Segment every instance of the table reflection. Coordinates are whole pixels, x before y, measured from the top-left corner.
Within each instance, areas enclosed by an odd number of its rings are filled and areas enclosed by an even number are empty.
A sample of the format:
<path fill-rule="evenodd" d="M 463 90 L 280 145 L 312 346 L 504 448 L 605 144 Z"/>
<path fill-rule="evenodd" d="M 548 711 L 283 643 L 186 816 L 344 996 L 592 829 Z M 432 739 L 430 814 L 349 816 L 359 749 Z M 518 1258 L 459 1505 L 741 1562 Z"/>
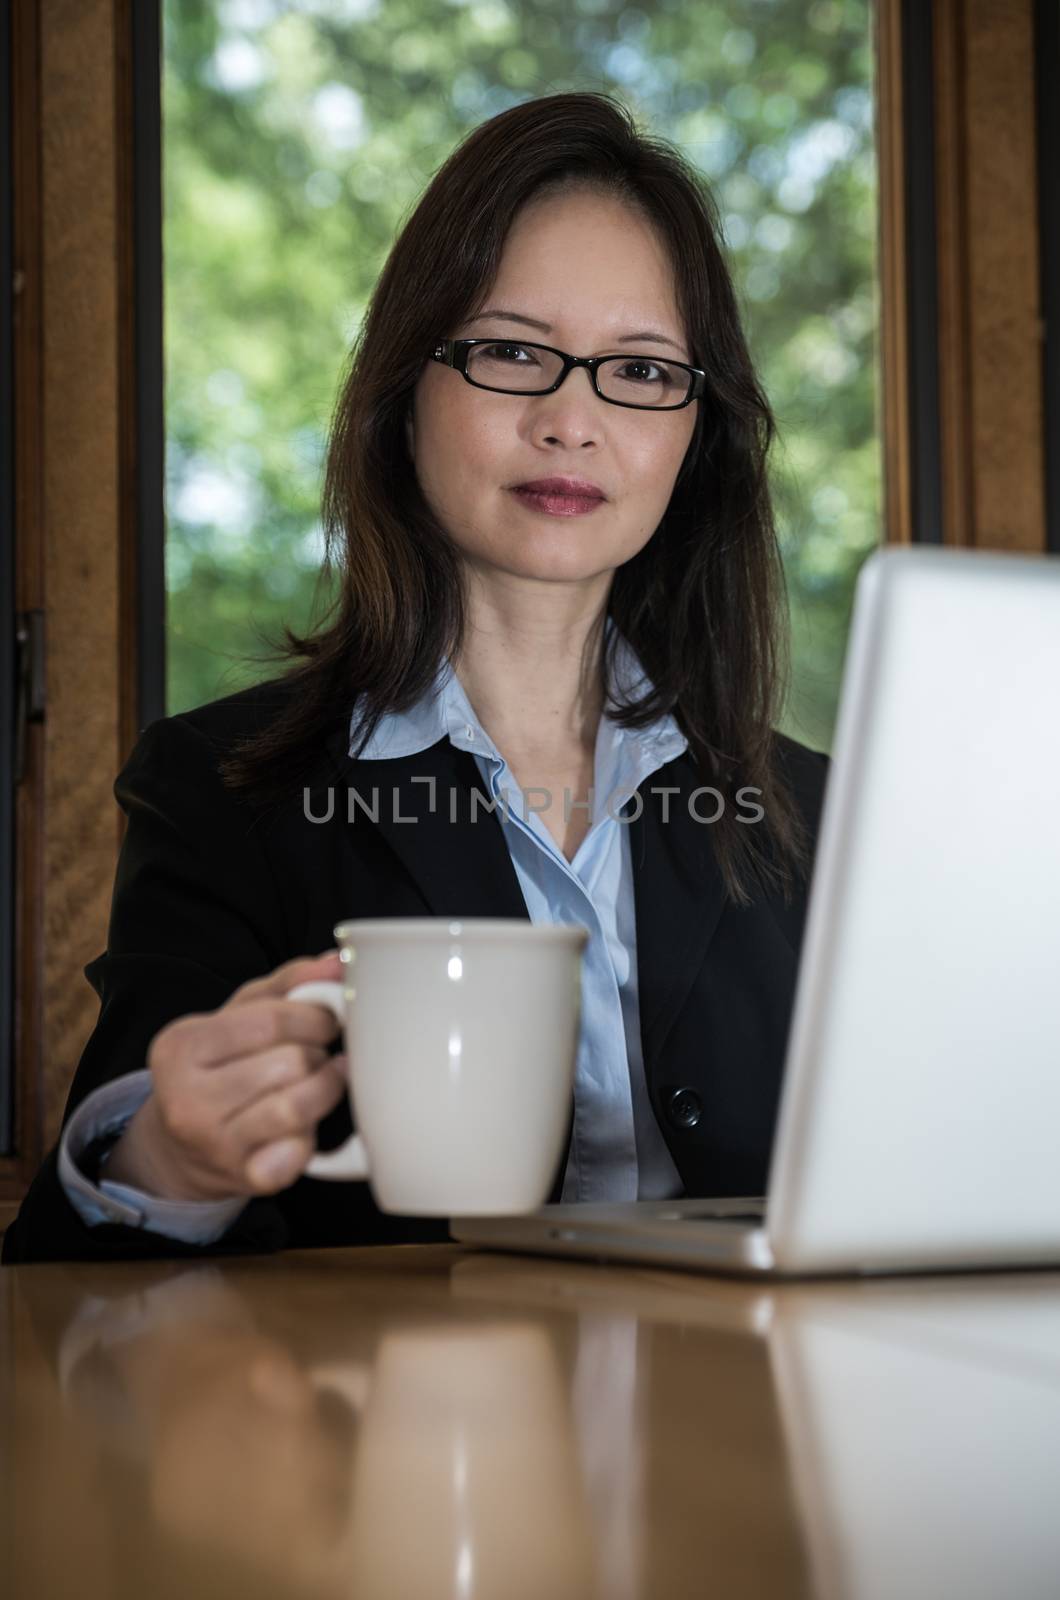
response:
<path fill-rule="evenodd" d="M 1060 1532 L 1052 1505 L 1060 1446 L 1060 1280 L 1027 1274 L 757 1288 L 687 1275 L 441 1250 L 318 1252 L 271 1263 L 94 1269 L 34 1267 L 4 1273 L 6 1333 L 19 1332 L 19 1356 L 4 1392 L 12 1421 L 11 1497 L 36 1508 L 15 1530 L 15 1593 L 214 1594 L 440 1597 L 600 1596 L 608 1600 L 707 1593 L 856 1599 L 1060 1594 Z"/>
<path fill-rule="evenodd" d="M 156 1532 L 203 1556 L 209 1552 L 234 1556 L 251 1571 L 273 1578 L 281 1571 L 296 1579 L 317 1570 L 347 1528 L 357 1414 L 340 1392 L 319 1389 L 287 1344 L 261 1327 L 247 1298 L 230 1287 L 216 1267 L 193 1268 L 146 1291 L 107 1299 L 89 1298 L 74 1317 L 59 1347 L 59 1374 L 69 1407 L 91 1420 L 106 1456 L 138 1462 Z"/>
<path fill-rule="evenodd" d="M 569 1405 L 561 1380 L 557 1351 L 546 1327 L 527 1321 L 520 1324 L 489 1324 L 391 1330 L 384 1333 L 364 1384 L 367 1394 L 359 1437 L 342 1567 L 357 1595 L 523 1596 L 583 1596 L 594 1588 L 591 1536 Z M 352 1370 L 340 1364 L 315 1378 L 342 1384 Z"/>
<path fill-rule="evenodd" d="M 472 1258 L 453 1269 L 459 1293 L 478 1300 L 496 1295 L 546 1306 L 565 1299 L 620 1318 L 635 1303 L 640 1325 L 654 1327 L 659 1380 L 690 1346 L 704 1350 L 720 1330 L 737 1328 L 768 1357 L 768 1383 L 780 1429 L 808 1567 L 805 1580 L 815 1600 L 955 1600 L 995 1600 L 1003 1593 L 1052 1600 L 1060 1593 L 1060 1531 L 1055 1488 L 1060 1467 L 1060 1288 L 1054 1275 L 1001 1274 L 739 1289 L 662 1273 L 627 1274 L 551 1263 L 543 1269 Z"/>

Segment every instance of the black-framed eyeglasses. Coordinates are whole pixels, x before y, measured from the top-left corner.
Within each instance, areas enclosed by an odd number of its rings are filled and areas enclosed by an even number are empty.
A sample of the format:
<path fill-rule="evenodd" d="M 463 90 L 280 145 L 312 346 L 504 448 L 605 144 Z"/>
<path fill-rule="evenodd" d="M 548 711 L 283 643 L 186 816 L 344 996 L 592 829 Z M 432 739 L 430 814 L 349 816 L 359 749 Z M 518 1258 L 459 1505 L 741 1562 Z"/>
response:
<path fill-rule="evenodd" d="M 606 402 L 636 409 L 669 410 L 682 408 L 704 393 L 706 373 L 684 363 L 643 354 L 630 354 L 579 358 L 545 345 L 496 339 L 440 339 L 431 349 L 429 358 L 456 369 L 471 385 L 501 393 L 541 395 L 557 390 L 574 367 L 587 368 L 596 394 Z"/>

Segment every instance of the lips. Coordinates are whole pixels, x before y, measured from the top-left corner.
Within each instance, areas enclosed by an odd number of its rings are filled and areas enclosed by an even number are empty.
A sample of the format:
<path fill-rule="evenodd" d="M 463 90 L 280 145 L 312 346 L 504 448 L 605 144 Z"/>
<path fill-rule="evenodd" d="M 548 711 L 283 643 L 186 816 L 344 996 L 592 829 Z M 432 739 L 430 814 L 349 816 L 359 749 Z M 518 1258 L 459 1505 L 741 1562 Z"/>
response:
<path fill-rule="evenodd" d="M 510 491 L 519 503 L 530 512 L 551 516 L 572 517 L 591 515 L 605 503 L 605 499 L 599 492 L 585 493 L 556 492 L 549 489 L 541 490 L 534 486 L 517 486 Z"/>
<path fill-rule="evenodd" d="M 513 489 L 517 492 L 567 499 L 605 500 L 606 496 L 601 488 L 590 481 L 578 478 L 556 477 L 550 477 L 516 484 Z"/>

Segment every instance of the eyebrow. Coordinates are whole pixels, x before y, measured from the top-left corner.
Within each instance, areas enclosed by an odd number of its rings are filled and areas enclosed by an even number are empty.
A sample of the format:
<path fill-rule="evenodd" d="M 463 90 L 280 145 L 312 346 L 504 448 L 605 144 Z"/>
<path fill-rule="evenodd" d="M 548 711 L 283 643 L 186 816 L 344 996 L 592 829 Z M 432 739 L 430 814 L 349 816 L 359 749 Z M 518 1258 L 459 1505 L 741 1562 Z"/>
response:
<path fill-rule="evenodd" d="M 526 324 L 546 334 L 551 334 L 552 326 L 536 319 L 505 309 L 490 308 L 466 320 L 466 325 L 489 318 Z M 622 335 L 615 342 L 620 343 L 630 343 L 646 341 L 665 344 L 681 352 L 684 347 L 672 339 L 654 330 L 649 329 Z"/>

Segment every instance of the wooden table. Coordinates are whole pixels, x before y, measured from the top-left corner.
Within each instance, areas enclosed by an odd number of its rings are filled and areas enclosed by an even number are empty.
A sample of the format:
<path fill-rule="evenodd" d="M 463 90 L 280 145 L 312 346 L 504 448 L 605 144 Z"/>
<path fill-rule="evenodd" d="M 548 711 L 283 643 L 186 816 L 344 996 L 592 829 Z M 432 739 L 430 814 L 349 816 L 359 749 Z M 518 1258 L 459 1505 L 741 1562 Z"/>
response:
<path fill-rule="evenodd" d="M 0 1269 L 0 1420 L 4 1530 L 0 1592 L 14 1600 L 320 1595 L 365 1600 L 678 1597 L 821 1596 L 833 1600 L 1033 1600 L 1060 1595 L 1060 1273 L 1015 1273 L 764 1286 L 685 1274 L 414 1246 L 391 1249 L 308 1251 L 219 1263 L 46 1264 Z"/>

